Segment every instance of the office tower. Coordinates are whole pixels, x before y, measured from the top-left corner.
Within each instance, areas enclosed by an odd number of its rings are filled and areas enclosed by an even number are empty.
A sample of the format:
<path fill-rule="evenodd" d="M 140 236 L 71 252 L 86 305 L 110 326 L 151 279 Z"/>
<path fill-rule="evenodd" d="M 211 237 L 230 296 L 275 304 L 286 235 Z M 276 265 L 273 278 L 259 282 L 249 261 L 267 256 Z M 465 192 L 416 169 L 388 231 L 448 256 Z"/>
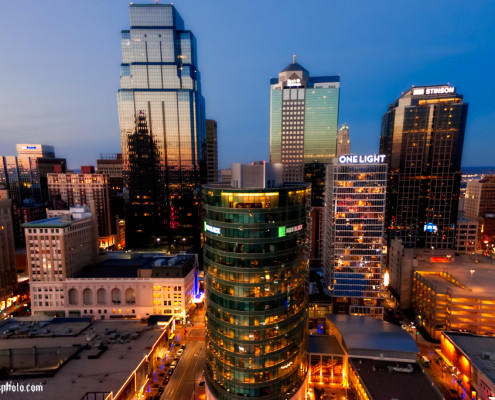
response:
<path fill-rule="evenodd" d="M 478 221 L 478 240 L 477 247 L 486 251 L 486 246 L 495 243 L 495 175 L 486 175 L 483 179 L 475 181 L 469 181 L 467 184 L 465 198 L 465 217 L 474 220 Z"/>
<path fill-rule="evenodd" d="M 140 115 L 144 116 L 151 140 L 156 148 L 156 184 L 159 188 L 157 201 L 161 211 L 153 216 L 155 220 L 154 230 L 147 233 L 147 238 L 153 241 L 160 238 L 160 243 L 173 249 L 180 243 L 188 245 L 199 245 L 199 210 L 201 177 L 206 175 L 200 170 L 204 167 L 205 131 L 204 100 L 201 93 L 200 75 L 197 67 L 196 40 L 191 31 L 185 30 L 183 20 L 173 6 L 168 4 L 130 4 L 130 29 L 122 31 L 121 38 L 122 47 L 121 84 L 117 97 L 118 103 L 125 186 L 131 192 L 130 144 Z M 131 223 L 129 227 L 133 233 L 136 225 Z"/>
<path fill-rule="evenodd" d="M 223 169 L 221 170 L 220 171 L 220 182 L 223 183 L 230 185 L 231 183 L 232 176 L 232 172 L 231 169 Z"/>
<path fill-rule="evenodd" d="M 309 204 L 310 190 L 308 184 L 288 183 L 278 186 L 276 178 L 265 179 L 263 186 L 256 188 L 233 187 L 223 184 L 210 184 L 203 186 L 204 228 L 205 239 L 204 260 L 206 291 L 207 336 L 206 365 L 206 394 L 208 399 L 237 399 L 241 397 L 272 399 L 304 399 L 306 394 L 307 370 L 307 348 L 308 300 L 306 288 L 308 272 L 304 249 L 306 240 L 306 208 Z M 233 167 L 232 181 L 239 181 L 255 173 L 254 169 L 242 170 L 235 174 Z M 271 168 L 267 163 L 257 170 L 262 174 Z M 272 171 L 271 176 L 276 176 L 276 172 Z"/>
<path fill-rule="evenodd" d="M 111 236 L 111 217 L 109 191 L 108 177 L 102 174 L 88 173 L 64 173 L 62 174 L 48 174 L 48 187 L 50 199 L 54 198 L 59 199 L 65 203 L 65 207 L 71 207 L 89 205 L 90 201 L 95 200 L 96 214 L 98 225 L 98 237 L 103 238 Z"/>
<path fill-rule="evenodd" d="M 294 57 L 293 62 L 280 72 L 278 78 L 271 78 L 270 103 L 270 162 L 284 164 L 284 181 L 302 182 L 304 178 L 304 165 L 308 163 L 329 163 L 336 153 L 336 147 L 340 80 L 340 76 L 310 77 L 308 71 L 296 62 Z"/>
<path fill-rule="evenodd" d="M 124 211 L 123 180 L 123 161 L 122 154 L 100 154 L 100 158 L 97 161 L 97 173 L 107 175 L 109 186 L 110 204 L 112 227 L 112 234 L 116 234 L 116 245 L 124 246 L 125 242 L 125 239 L 119 240 L 120 225 L 120 221 L 123 221 L 125 216 Z M 125 234 L 121 237 L 124 238 Z"/>
<path fill-rule="evenodd" d="M 69 210 L 58 211 L 59 216 L 53 216 L 46 219 L 24 224 L 26 239 L 27 256 L 30 280 L 33 286 L 37 282 L 60 281 L 67 278 L 77 277 L 84 267 L 92 264 L 96 255 L 95 250 L 94 220 L 88 206 L 82 207 L 73 207 Z"/>
<path fill-rule="evenodd" d="M 463 102 L 463 96 L 456 93 L 455 87 L 445 86 L 433 86 L 431 87 L 413 87 L 391 104 L 383 117 L 380 144 L 380 153 L 386 154 L 389 165 L 389 183 L 386 225 L 388 232 L 388 241 L 397 238 L 402 239 L 404 247 L 435 248 L 454 248 L 454 233 L 457 217 L 461 175 L 460 169 L 468 105 Z"/>
<path fill-rule="evenodd" d="M 337 139 L 337 143 L 336 156 L 338 157 L 342 155 L 347 155 L 351 154 L 351 148 L 350 143 L 349 130 L 348 125 L 344 123 L 342 127 L 339 129 Z"/>
<path fill-rule="evenodd" d="M 50 172 L 65 172 L 66 166 L 66 159 L 55 158 L 54 147 L 45 145 L 17 144 L 17 156 L 0 156 L 0 184 L 8 193 L 9 198 L 15 203 L 21 204 L 25 199 L 31 199 L 39 203 L 48 201 L 48 193 L 46 181 L 46 175 Z"/>
<path fill-rule="evenodd" d="M 149 132 L 145 113 L 141 112 L 138 117 L 136 123 L 136 132 L 128 137 L 128 163 L 129 167 L 126 178 L 128 183 L 126 211 L 126 248 L 139 248 L 146 247 L 154 241 L 159 244 L 161 238 L 157 235 L 160 229 L 157 225 L 164 208 L 160 203 L 161 193 L 165 189 L 158 180 L 159 170 L 159 153 L 154 140 Z"/>
<path fill-rule="evenodd" d="M 206 164 L 207 182 L 218 182 L 218 154 L 217 131 L 217 121 L 208 119 L 206 121 L 206 145 L 205 156 Z"/>
<path fill-rule="evenodd" d="M 387 166 L 384 155 L 373 155 L 361 156 L 344 155 L 333 160 L 332 164 L 327 165 L 324 230 L 324 276 L 332 297 L 332 313 L 337 314 L 370 315 L 379 318 L 383 317 L 382 290 L 382 268 L 385 257 L 382 253 L 384 241 L 384 217 L 386 205 Z"/>
<path fill-rule="evenodd" d="M 87 207 L 74 207 L 66 211 L 58 211 L 58 216 L 24 224 L 26 240 L 26 246 L 33 314 L 58 309 L 68 301 L 64 297 L 63 282 L 68 278 L 76 278 L 81 274 L 84 268 L 90 266 L 95 262 L 97 253 L 95 230 L 94 226 L 96 222 Z"/>
<path fill-rule="evenodd" d="M 17 157 L 46 158 L 54 158 L 55 156 L 54 146 L 50 145 L 34 144 L 16 144 Z"/>
<path fill-rule="evenodd" d="M 2 199 L 0 202 L 0 302 L 4 302 L 7 298 L 12 296 L 13 292 L 17 285 L 17 278 L 15 256 L 15 252 L 13 228 L 13 223 L 11 215 L 11 200 L 7 199 Z M 5 308 L 2 303 L 2 310 Z"/>
<path fill-rule="evenodd" d="M 456 232 L 455 249 L 457 253 L 468 254 L 474 254 L 476 250 L 478 241 L 477 239 L 478 235 L 479 224 L 477 220 L 463 218 L 459 217 L 456 226 Z"/>
<path fill-rule="evenodd" d="M 49 158 L 45 157 L 43 158 L 37 158 L 36 161 L 38 175 L 40 183 L 41 197 L 41 201 L 46 204 L 49 200 L 47 175 L 50 173 L 66 173 L 66 159 L 60 158 Z"/>
<path fill-rule="evenodd" d="M 12 203 L 12 217 L 14 229 L 14 237 L 16 248 L 19 248 L 25 246 L 25 236 L 22 224 L 46 218 L 46 205 L 43 203 L 37 203 L 30 199 L 26 199 L 22 204 Z"/>

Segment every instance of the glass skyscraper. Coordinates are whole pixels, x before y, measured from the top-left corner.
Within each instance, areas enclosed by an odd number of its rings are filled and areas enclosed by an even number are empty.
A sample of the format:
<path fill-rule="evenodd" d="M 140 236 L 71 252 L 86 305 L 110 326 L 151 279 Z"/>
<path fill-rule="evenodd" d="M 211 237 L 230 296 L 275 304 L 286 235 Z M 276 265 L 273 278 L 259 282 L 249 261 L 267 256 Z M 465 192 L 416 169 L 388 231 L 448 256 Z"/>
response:
<path fill-rule="evenodd" d="M 304 165 L 312 163 L 329 163 L 336 153 L 336 148 L 340 83 L 340 76 L 310 77 L 308 71 L 295 61 L 295 55 L 293 62 L 280 72 L 278 78 L 271 79 L 270 102 L 270 163 L 282 163 L 284 167 L 284 181 L 299 182 L 304 181 Z"/>
<path fill-rule="evenodd" d="M 307 184 L 286 183 L 282 186 L 254 188 L 236 188 L 221 184 L 203 186 L 204 224 L 205 239 L 204 260 L 206 292 L 207 346 L 207 365 L 206 370 L 207 398 L 227 400 L 249 397 L 277 400 L 288 399 L 304 400 L 306 395 L 308 322 L 308 297 L 306 288 L 308 269 L 305 253 L 306 239 L 306 214 L 309 203 L 310 191 Z"/>
<path fill-rule="evenodd" d="M 385 257 L 382 252 L 384 241 L 384 222 L 386 202 L 387 166 L 384 155 L 358 156 L 342 155 L 327 166 L 324 229 L 324 276 L 332 297 L 332 309 L 334 314 L 370 315 L 381 319 L 383 314 L 382 293 L 382 268 Z"/>
<path fill-rule="evenodd" d="M 129 143 L 136 130 L 137 124 L 145 121 L 154 149 L 158 155 L 155 159 L 156 182 L 160 189 L 144 189 L 142 194 L 136 194 L 135 190 L 127 190 L 140 198 L 128 198 L 128 204 L 136 203 L 145 204 L 149 193 L 159 193 L 159 198 L 149 199 L 151 203 L 159 205 L 160 209 L 154 216 L 156 229 L 150 235 L 151 240 L 172 246 L 199 244 L 199 209 L 201 177 L 206 175 L 200 170 L 204 167 L 205 127 L 204 100 L 201 93 L 200 76 L 197 66 L 196 41 L 191 31 L 184 29 L 184 22 L 173 6 L 168 4 L 130 4 L 130 29 L 122 31 L 121 38 L 123 61 L 121 65 L 121 87 L 117 94 L 125 185 L 129 188 Z M 141 236 L 138 231 L 125 234 L 131 248 L 134 244 L 132 238 L 134 234 Z M 125 219 L 140 218 L 139 213 L 128 212 Z M 130 222 L 129 227 L 139 227 L 139 223 Z"/>
<path fill-rule="evenodd" d="M 455 87 L 447 86 L 433 86 L 429 87 L 413 87 L 405 93 L 389 107 L 383 118 L 380 146 L 380 153 L 386 154 L 389 165 L 389 186 L 386 224 L 388 229 L 388 239 L 400 238 L 405 247 L 434 248 L 454 248 L 454 231 L 456 227 L 461 175 L 461 160 L 468 106 L 463 100 L 463 96 L 456 93 Z"/>

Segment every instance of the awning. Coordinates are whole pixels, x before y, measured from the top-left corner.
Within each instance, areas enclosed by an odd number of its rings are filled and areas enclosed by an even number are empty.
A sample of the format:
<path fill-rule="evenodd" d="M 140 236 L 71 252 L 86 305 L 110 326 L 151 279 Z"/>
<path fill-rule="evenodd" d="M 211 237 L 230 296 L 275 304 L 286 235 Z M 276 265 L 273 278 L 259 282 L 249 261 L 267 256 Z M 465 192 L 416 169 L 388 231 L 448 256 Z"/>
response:
<path fill-rule="evenodd" d="M 453 365 L 441 351 L 440 349 L 435 349 L 435 350 L 437 353 L 443 360 L 450 369 L 451 367 L 452 369 Z"/>

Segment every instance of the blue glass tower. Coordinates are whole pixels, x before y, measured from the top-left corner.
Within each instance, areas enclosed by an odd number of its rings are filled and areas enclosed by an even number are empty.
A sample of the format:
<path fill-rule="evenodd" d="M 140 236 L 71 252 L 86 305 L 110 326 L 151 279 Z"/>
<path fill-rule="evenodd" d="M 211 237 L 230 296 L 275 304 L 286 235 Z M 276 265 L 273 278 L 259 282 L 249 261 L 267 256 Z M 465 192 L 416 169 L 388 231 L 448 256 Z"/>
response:
<path fill-rule="evenodd" d="M 174 7 L 168 4 L 130 4 L 130 29 L 122 31 L 121 38 L 123 61 L 121 65 L 121 87 L 118 92 L 119 121 L 124 167 L 125 186 L 129 189 L 129 139 L 135 133 L 138 120 L 145 118 L 147 128 L 157 154 L 155 168 L 159 190 L 144 190 L 142 194 L 128 189 L 127 220 L 144 218 L 148 207 L 132 207 L 138 203 L 142 204 L 145 193 L 156 193 L 155 198 L 144 198 L 144 202 L 156 204 L 154 231 L 149 233 L 149 238 L 163 245 L 178 246 L 197 244 L 199 236 L 198 215 L 201 178 L 204 165 L 205 120 L 204 101 L 201 93 L 200 76 L 197 66 L 196 41 L 192 32 L 184 29 L 184 22 Z M 133 238 L 141 234 L 139 224 L 130 222 L 126 238 L 128 247 L 135 246 Z"/>

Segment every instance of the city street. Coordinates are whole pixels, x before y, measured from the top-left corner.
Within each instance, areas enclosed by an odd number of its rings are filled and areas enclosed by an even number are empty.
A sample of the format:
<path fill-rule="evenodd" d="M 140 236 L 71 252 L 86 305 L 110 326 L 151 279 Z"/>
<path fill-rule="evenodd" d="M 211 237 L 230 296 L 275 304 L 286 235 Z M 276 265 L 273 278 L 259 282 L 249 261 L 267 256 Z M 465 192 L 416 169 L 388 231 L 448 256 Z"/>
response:
<path fill-rule="evenodd" d="M 205 355 L 205 345 L 204 341 L 186 340 L 186 347 L 168 384 L 161 398 L 164 400 L 170 399 L 179 400 L 189 400 L 193 398 L 193 392 L 197 387 L 204 369 Z"/>
<path fill-rule="evenodd" d="M 189 320 L 191 323 L 185 328 L 186 332 L 184 340 L 184 328 L 177 329 L 177 333 L 180 338 L 179 345 L 186 344 L 184 352 L 180 358 L 173 374 L 161 397 L 162 400 L 174 399 L 175 400 L 190 400 L 195 398 L 194 392 L 198 387 L 200 381 L 205 367 L 205 344 L 204 307 L 199 307 L 191 315 Z"/>

